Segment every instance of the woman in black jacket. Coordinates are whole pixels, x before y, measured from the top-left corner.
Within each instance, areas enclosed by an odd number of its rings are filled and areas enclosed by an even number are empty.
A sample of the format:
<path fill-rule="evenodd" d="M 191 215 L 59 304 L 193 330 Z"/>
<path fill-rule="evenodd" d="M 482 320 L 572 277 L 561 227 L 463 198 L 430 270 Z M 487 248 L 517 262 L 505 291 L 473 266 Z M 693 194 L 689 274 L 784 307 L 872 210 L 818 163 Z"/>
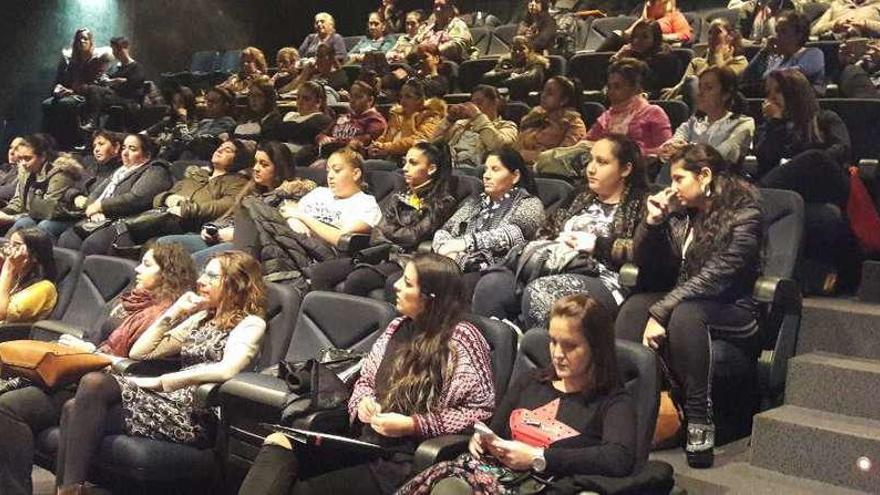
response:
<path fill-rule="evenodd" d="M 761 268 L 762 216 L 755 188 L 734 174 L 717 151 L 706 145 L 688 145 L 671 159 L 672 186 L 648 198 L 646 219 L 637 229 L 634 245 L 634 260 L 640 269 L 640 277 L 650 285 L 674 281 L 674 287 L 667 293 L 646 293 L 633 296 L 622 307 L 616 322 L 617 337 L 640 342 L 663 353 L 676 384 L 680 386 L 688 432 L 686 450 L 688 463 L 693 467 L 710 467 L 713 462 L 714 434 L 709 386 L 711 378 L 711 339 L 721 339 L 750 350 L 757 335 L 756 307 L 751 294 Z"/>
<path fill-rule="evenodd" d="M 847 202 L 849 189 L 846 169 L 851 153 L 850 137 L 846 125 L 836 113 L 828 110 L 821 110 L 810 83 L 797 68 L 771 72 L 766 81 L 767 94 L 762 109 L 766 121 L 757 130 L 755 151 L 758 161 L 758 177 L 761 187 L 793 190 L 801 195 L 806 202 L 831 203 L 842 206 Z"/>
<path fill-rule="evenodd" d="M 526 37 L 532 50 L 542 54 L 551 51 L 555 46 L 557 34 L 557 26 L 556 22 L 549 12 L 550 4 L 550 0 L 527 0 L 527 7 L 526 14 L 522 22 L 518 24 L 517 34 Z"/>
<path fill-rule="evenodd" d="M 446 147 L 420 141 L 406 153 L 403 170 L 407 188 L 388 195 L 379 204 L 382 214 L 382 221 L 372 231 L 371 238 L 372 252 L 382 251 L 378 246 L 386 245 L 391 249 L 387 259 L 370 264 L 368 259 L 356 264 L 349 258 L 325 262 L 312 268 L 312 289 L 331 290 L 338 283 L 344 280 L 344 292 L 367 297 L 372 290 L 384 287 L 388 280 L 396 280 L 402 272 L 405 264 L 421 242 L 430 241 L 433 235 L 453 213 L 456 202 L 450 191 L 451 162 Z"/>
<path fill-rule="evenodd" d="M 108 178 L 93 189 L 84 205 L 85 219 L 65 231 L 59 238 L 58 246 L 81 251 L 86 255 L 108 253 L 119 235 L 112 221 L 144 212 L 149 209 L 155 196 L 171 187 L 174 182 L 167 161 L 153 160 L 156 150 L 155 145 L 147 136 L 139 134 L 129 134 L 123 142 L 122 153 L 122 165 Z"/>

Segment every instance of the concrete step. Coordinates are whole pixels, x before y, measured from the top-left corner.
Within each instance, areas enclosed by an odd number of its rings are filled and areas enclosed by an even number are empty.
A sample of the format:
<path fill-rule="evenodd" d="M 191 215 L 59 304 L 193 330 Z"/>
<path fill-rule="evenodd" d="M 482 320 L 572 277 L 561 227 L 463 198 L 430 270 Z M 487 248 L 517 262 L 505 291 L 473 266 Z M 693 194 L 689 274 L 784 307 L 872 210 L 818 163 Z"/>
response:
<path fill-rule="evenodd" d="M 864 303 L 850 299 L 808 298 L 804 300 L 803 317 L 799 334 L 797 350 L 798 355 L 816 351 L 822 351 L 847 356 L 880 360 L 880 305 Z"/>
<path fill-rule="evenodd" d="M 880 360 L 871 360 L 860 358 L 853 358 L 820 352 L 797 356 L 789 361 L 787 382 L 785 396 L 785 404 L 880 421 Z"/>
<path fill-rule="evenodd" d="M 716 448 L 714 467 L 709 469 L 693 469 L 688 466 L 682 449 L 675 449 L 651 453 L 651 458 L 665 461 L 672 465 L 675 471 L 676 489 L 689 495 L 722 495 L 733 494 L 756 495 L 858 495 L 866 492 L 836 486 L 809 479 L 795 477 L 753 466 L 749 464 L 748 438 Z"/>
<path fill-rule="evenodd" d="M 751 449 L 751 465 L 792 476 L 812 479 L 838 486 L 880 493 L 880 421 L 787 405 L 755 415 Z"/>

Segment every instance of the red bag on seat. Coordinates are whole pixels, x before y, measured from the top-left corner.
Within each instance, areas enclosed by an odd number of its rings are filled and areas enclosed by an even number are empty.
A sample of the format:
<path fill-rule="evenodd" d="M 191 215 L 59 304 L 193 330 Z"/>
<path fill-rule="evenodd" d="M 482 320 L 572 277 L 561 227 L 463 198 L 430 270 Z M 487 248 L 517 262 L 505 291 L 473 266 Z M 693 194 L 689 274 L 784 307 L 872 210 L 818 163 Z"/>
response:
<path fill-rule="evenodd" d="M 870 253 L 880 252 L 880 217 L 871 197 L 859 175 L 858 167 L 850 167 L 850 190 L 847 205 L 847 215 L 849 219 L 850 226 L 860 245 L 864 250 Z"/>

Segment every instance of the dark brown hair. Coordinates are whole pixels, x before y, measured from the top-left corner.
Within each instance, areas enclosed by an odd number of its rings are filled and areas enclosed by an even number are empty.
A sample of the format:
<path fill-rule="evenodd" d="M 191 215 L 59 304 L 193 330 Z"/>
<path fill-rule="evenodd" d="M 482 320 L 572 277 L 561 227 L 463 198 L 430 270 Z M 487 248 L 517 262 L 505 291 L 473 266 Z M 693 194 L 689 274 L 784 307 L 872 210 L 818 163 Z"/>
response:
<path fill-rule="evenodd" d="M 793 123 L 795 133 L 803 143 L 813 143 L 822 141 L 821 135 L 818 124 L 818 115 L 821 110 L 813 88 L 811 84 L 803 74 L 797 69 L 791 68 L 771 72 L 766 78 L 776 81 L 784 100 L 784 109 L 785 117 Z"/>
<path fill-rule="evenodd" d="M 187 291 L 193 289 L 197 277 L 195 265 L 190 254 L 179 244 L 174 243 L 164 244 L 155 243 L 148 248 L 160 270 L 159 275 L 160 282 L 155 291 L 156 300 L 174 301 Z"/>

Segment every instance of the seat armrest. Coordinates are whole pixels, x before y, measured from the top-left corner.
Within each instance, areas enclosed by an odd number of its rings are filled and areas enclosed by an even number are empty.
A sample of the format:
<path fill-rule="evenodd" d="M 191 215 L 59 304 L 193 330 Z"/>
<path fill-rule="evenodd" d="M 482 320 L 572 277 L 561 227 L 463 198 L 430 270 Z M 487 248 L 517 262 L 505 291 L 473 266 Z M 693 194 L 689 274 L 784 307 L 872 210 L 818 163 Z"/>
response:
<path fill-rule="evenodd" d="M 289 390 L 286 383 L 275 376 L 253 372 L 244 372 L 223 383 L 220 388 L 220 395 L 234 400 L 246 400 L 273 407 L 280 412 L 285 403 Z"/>
<path fill-rule="evenodd" d="M 214 407 L 219 405 L 219 392 L 221 385 L 220 383 L 205 383 L 198 386 L 195 391 L 193 398 L 194 406 L 197 408 L 205 408 Z"/>
<path fill-rule="evenodd" d="M 341 435 L 347 435 L 351 430 L 351 425 L 347 408 L 343 407 L 335 409 L 314 412 L 304 417 L 294 420 L 294 427 L 308 430 Z"/>
<path fill-rule="evenodd" d="M 458 455 L 466 451 L 470 437 L 466 435 L 449 435 L 432 438 L 421 442 L 415 453 L 412 467 L 413 473 L 418 473 L 438 462 L 455 458 Z"/>
<path fill-rule="evenodd" d="M 770 305 L 770 310 L 766 312 L 763 324 L 765 342 L 758 363 L 758 380 L 763 403 L 762 409 L 770 408 L 780 402 L 785 383 L 788 361 L 795 353 L 802 314 L 802 298 L 798 285 L 794 280 L 775 277 L 761 277 L 756 282 L 753 294 L 754 298 L 761 303 Z"/>
<path fill-rule="evenodd" d="M 81 339 L 85 333 L 84 329 L 56 320 L 42 320 L 33 324 L 31 335 L 34 340 L 49 341 L 56 340 L 62 335 L 69 334 Z"/>
<path fill-rule="evenodd" d="M 432 252 L 433 245 L 432 241 L 424 241 L 420 243 L 419 244 L 417 248 L 417 253 L 423 254 Z"/>
<path fill-rule="evenodd" d="M 794 310 L 800 311 L 802 302 L 800 290 L 797 283 L 794 280 L 785 278 L 762 276 L 755 283 L 753 293 L 753 297 L 759 302 L 772 304 L 775 306 L 779 305 L 787 311 Z"/>
<path fill-rule="evenodd" d="M 29 323 L 10 323 L 0 325 L 0 342 L 5 342 L 7 341 L 32 339 L 32 325 Z"/>
<path fill-rule="evenodd" d="M 369 247 L 370 235 L 355 233 L 347 233 L 341 235 L 336 245 L 337 250 L 344 253 L 353 254 Z"/>
<path fill-rule="evenodd" d="M 158 376 L 180 370 L 181 364 L 180 359 L 166 359 L 144 360 L 141 361 L 128 359 L 123 359 L 115 362 L 112 366 L 114 370 L 124 375 L 151 376 Z"/>
<path fill-rule="evenodd" d="M 638 284 L 639 280 L 639 267 L 632 263 L 626 263 L 620 268 L 619 277 L 620 284 L 624 287 L 631 289 L 635 288 Z"/>

